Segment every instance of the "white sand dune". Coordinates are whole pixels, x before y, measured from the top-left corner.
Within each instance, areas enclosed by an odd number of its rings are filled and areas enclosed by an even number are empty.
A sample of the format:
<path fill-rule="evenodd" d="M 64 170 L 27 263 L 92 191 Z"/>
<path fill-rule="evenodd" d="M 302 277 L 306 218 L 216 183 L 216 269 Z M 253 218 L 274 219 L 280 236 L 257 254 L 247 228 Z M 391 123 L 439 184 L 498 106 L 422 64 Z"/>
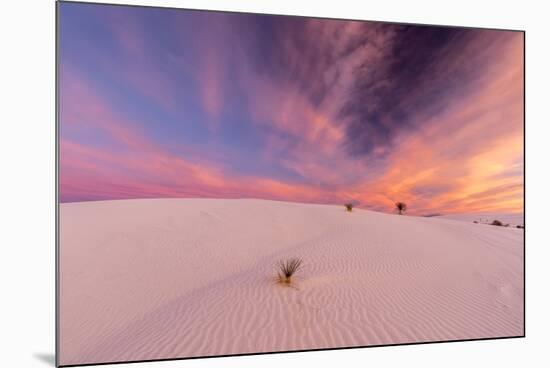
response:
<path fill-rule="evenodd" d="M 393 215 L 355 209 L 349 214 L 342 206 L 302 204 L 261 200 L 181 199 L 108 201 L 62 204 L 60 218 L 60 363 L 71 364 L 292 350 L 523 335 L 523 229 L 479 225 L 455 220 Z M 295 289 L 274 282 L 276 261 L 290 257 L 302 257 L 305 266 L 297 277 Z"/>
<path fill-rule="evenodd" d="M 524 225 L 524 217 L 523 213 L 477 213 L 473 214 L 453 214 L 437 216 L 440 218 L 451 219 L 470 222 L 476 221 L 481 224 L 490 224 L 495 220 L 499 220 L 504 224 L 508 224 L 511 226 Z"/>

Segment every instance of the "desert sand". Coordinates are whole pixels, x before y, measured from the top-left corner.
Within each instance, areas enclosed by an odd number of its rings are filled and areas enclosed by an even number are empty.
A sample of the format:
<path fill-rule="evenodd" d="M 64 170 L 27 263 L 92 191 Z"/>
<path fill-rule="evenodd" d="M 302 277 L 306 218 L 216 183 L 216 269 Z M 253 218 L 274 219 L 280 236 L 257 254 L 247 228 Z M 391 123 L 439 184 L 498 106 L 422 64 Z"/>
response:
<path fill-rule="evenodd" d="M 480 213 L 476 214 L 456 214 L 437 216 L 440 218 L 451 219 L 463 221 L 472 222 L 476 221 L 480 224 L 491 224 L 495 220 L 501 221 L 503 224 L 507 224 L 510 226 L 524 225 L 524 218 L 523 213 Z"/>
<path fill-rule="evenodd" d="M 308 349 L 523 335 L 523 229 L 486 226 L 452 219 L 402 216 L 355 209 L 350 214 L 342 206 L 306 204 L 246 199 L 144 199 L 71 203 L 60 205 L 60 364 L 74 364 Z M 293 288 L 276 283 L 276 262 L 291 257 L 302 257 L 305 266 L 296 276 Z"/>

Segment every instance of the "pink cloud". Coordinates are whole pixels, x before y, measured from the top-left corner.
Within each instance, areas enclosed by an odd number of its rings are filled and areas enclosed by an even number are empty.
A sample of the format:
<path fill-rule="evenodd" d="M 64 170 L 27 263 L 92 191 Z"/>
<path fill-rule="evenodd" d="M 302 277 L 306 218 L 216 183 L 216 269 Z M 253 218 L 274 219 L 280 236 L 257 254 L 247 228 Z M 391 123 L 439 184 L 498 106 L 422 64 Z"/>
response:
<path fill-rule="evenodd" d="M 199 78 L 199 85 L 203 107 L 210 119 L 210 125 L 211 130 L 216 130 L 218 127 L 220 116 L 222 112 L 223 102 L 223 89 L 222 80 L 224 71 L 222 66 L 219 62 L 219 55 L 216 55 L 211 48 L 207 48 L 202 65 L 198 74 Z"/>
<path fill-rule="evenodd" d="M 414 116 L 415 120 L 422 120 L 421 130 L 407 131 L 396 136 L 396 144 L 390 152 L 386 146 L 377 146 L 374 152 L 385 159 L 369 161 L 353 158 L 345 151 L 346 121 L 337 114 L 350 93 L 355 71 L 361 62 L 383 63 L 384 55 L 381 45 L 391 45 L 393 35 L 374 32 L 372 43 L 345 56 L 325 70 L 320 79 L 332 86 L 324 97 L 314 103 L 296 81 L 258 75 L 245 68 L 235 72 L 237 83 L 247 92 L 250 114 L 257 128 L 269 129 L 276 133 L 267 136 L 263 154 L 266 161 L 280 164 L 305 179 L 306 184 L 255 176 L 239 175 L 217 161 L 199 157 L 188 149 L 185 154 L 175 155 L 148 138 L 135 122 L 117 114 L 86 80 L 69 70 L 62 70 L 62 129 L 77 125 L 82 129 L 95 129 L 115 143 L 111 148 L 89 146 L 67 138 L 61 140 L 61 201 L 102 198 L 169 197 L 266 198 L 305 202 L 340 203 L 355 200 L 365 207 L 391 211 L 394 200 L 408 201 L 411 213 L 501 211 L 521 211 L 523 207 L 523 133 L 523 40 L 520 35 L 491 51 L 495 61 L 477 81 L 475 91 L 467 96 L 449 94 L 454 104 L 432 116 Z M 201 72 L 196 75 L 201 101 L 213 124 L 210 128 L 214 130 L 224 108 L 225 68 L 215 50 L 211 49 L 201 57 Z M 333 39 L 334 55 L 338 55 L 359 32 L 358 25 L 351 23 L 341 32 L 335 30 L 329 22 L 322 26 L 312 21 L 310 25 L 311 37 L 318 35 Z M 285 54 L 290 65 L 296 65 L 298 75 L 311 72 L 299 61 L 301 51 L 288 43 Z M 145 79 L 136 78 L 141 87 L 159 92 L 168 90 L 162 84 L 155 86 Z M 122 41 L 131 53 L 143 52 L 141 44 L 127 39 Z M 463 57 L 479 52 L 479 44 L 473 43 Z M 313 82 L 309 92 L 321 92 Z M 152 73 L 151 83 L 163 79 Z M 86 122 L 93 118 L 93 128 Z"/>
<path fill-rule="evenodd" d="M 411 203 L 423 212 L 474 212 L 499 210 L 517 212 L 523 210 L 523 71 L 523 37 L 519 35 L 496 53 L 498 61 L 480 80 L 476 92 L 460 100 L 450 109 L 426 122 L 422 134 L 415 132 L 398 137 L 399 144 L 391 154 L 382 175 L 368 180 L 354 189 L 365 202 L 380 208 L 390 208 L 393 201 L 402 200 Z M 438 193 L 430 196 L 417 193 L 427 188 L 435 188 Z"/>

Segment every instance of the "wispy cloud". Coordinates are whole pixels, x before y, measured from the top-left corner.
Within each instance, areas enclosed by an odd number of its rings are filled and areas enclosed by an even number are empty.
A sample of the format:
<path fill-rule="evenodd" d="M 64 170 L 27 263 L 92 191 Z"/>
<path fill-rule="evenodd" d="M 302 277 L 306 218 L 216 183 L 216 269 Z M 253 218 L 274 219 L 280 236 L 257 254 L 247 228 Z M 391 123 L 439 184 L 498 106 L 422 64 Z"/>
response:
<path fill-rule="evenodd" d="M 499 211 L 522 211 L 523 203 L 523 34 L 510 32 L 434 27 L 420 27 L 359 22 L 165 10 L 149 13 L 105 6 L 88 13 L 89 5 L 65 4 L 62 20 L 86 14 L 87 27 L 63 28 L 72 35 L 63 38 L 61 89 L 61 193 L 62 201 L 154 197 L 253 197 L 324 203 L 342 203 L 351 199 L 366 208 L 390 211 L 395 200 L 407 201 L 412 213 Z"/>

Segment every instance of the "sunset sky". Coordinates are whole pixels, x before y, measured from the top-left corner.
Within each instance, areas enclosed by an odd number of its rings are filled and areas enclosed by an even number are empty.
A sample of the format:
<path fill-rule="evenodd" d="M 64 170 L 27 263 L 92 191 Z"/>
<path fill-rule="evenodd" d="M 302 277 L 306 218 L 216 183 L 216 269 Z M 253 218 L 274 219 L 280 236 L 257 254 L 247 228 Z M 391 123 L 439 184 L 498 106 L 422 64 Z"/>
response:
<path fill-rule="evenodd" d="M 362 208 L 391 212 L 395 201 L 407 202 L 411 214 L 478 212 L 522 212 L 523 204 L 523 33 L 518 32 L 385 24 L 366 22 L 166 9 L 61 3 L 59 36 L 60 202 L 138 198 L 184 197 L 230 198 L 260 198 L 302 202 L 340 204 L 351 201 Z"/>

